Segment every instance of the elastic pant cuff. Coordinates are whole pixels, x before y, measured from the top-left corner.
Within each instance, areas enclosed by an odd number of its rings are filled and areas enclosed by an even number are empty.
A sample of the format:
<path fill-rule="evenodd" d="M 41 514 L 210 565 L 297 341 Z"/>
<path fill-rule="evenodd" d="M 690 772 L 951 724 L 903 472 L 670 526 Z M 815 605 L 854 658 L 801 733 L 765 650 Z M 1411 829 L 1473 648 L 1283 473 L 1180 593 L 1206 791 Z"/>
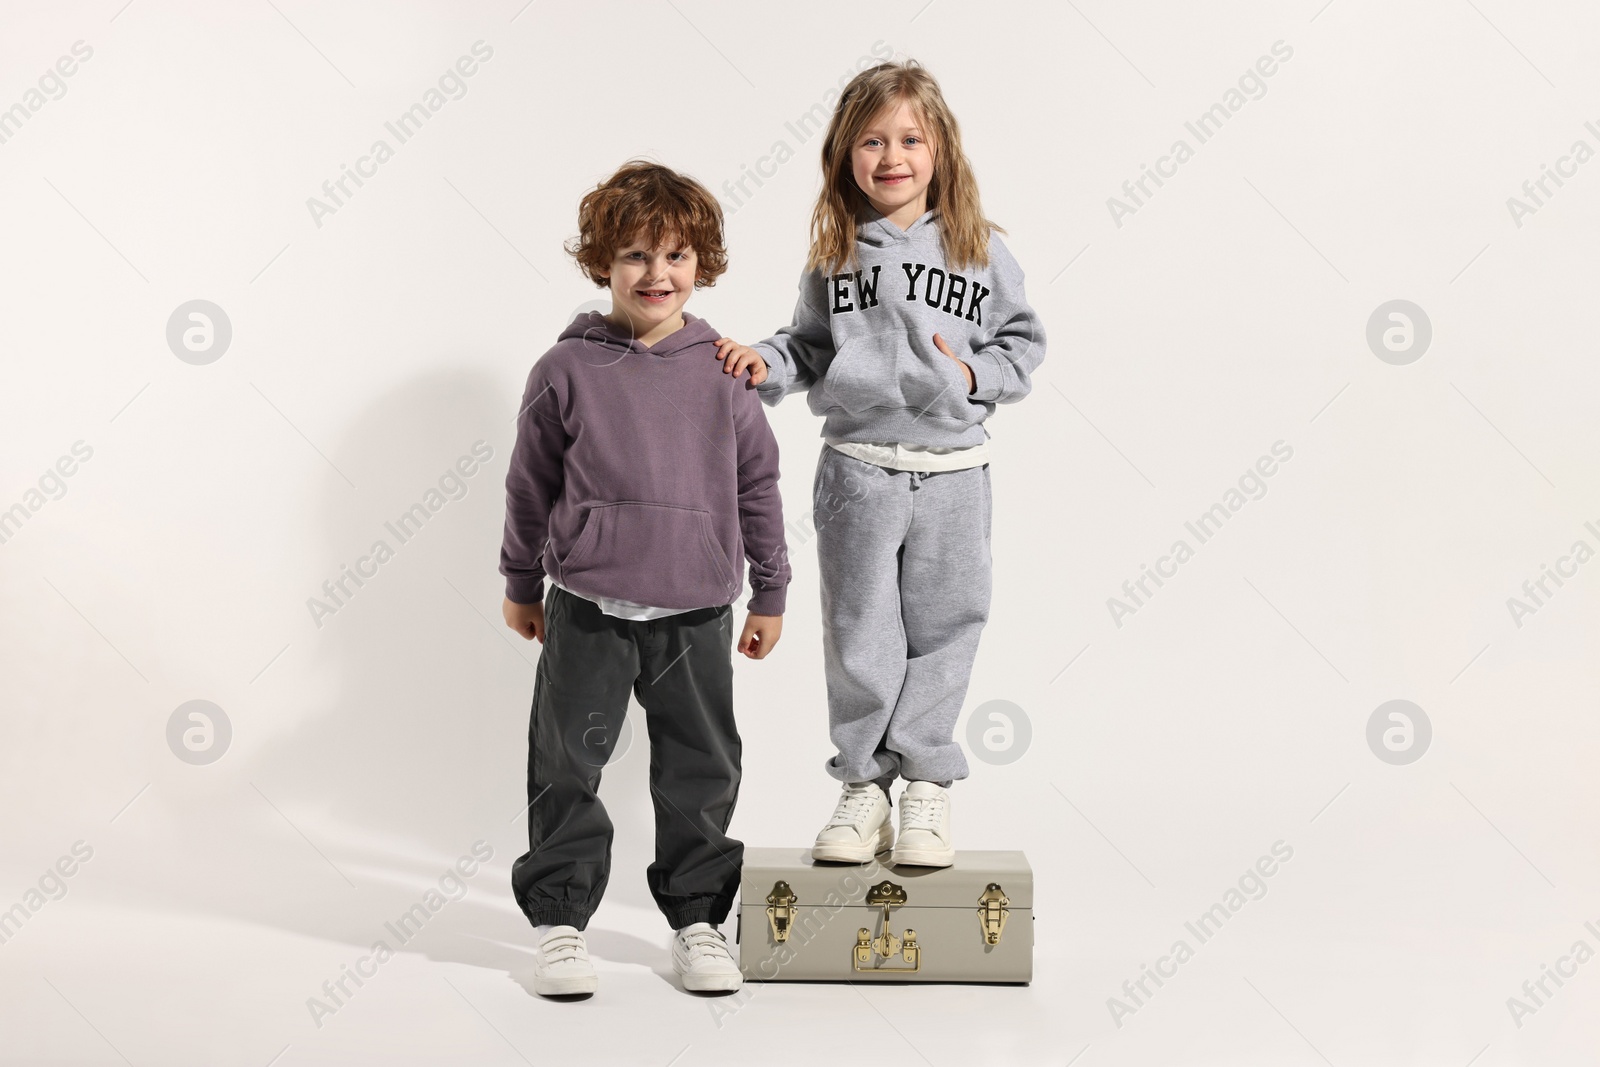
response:
<path fill-rule="evenodd" d="M 533 926 L 550 925 L 569 925 L 581 931 L 585 930 L 592 913 L 578 910 L 554 907 L 540 907 L 538 908 L 525 908 L 525 913 Z"/>
<path fill-rule="evenodd" d="M 697 922 L 703 922 L 718 925 L 726 920 L 731 910 L 731 898 L 719 898 L 687 903 L 663 911 L 669 923 L 675 931 Z"/>

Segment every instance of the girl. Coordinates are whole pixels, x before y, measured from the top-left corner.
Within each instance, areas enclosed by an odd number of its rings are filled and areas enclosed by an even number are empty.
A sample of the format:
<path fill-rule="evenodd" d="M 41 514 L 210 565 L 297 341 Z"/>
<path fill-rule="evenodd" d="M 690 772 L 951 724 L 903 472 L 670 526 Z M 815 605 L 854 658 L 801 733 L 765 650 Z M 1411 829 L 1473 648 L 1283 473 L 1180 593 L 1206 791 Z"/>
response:
<path fill-rule="evenodd" d="M 959 130 L 934 79 L 914 61 L 874 66 L 849 82 L 832 116 L 822 153 L 823 188 L 813 213 L 809 256 L 792 325 L 751 348 L 722 337 L 716 344 L 726 373 L 747 369 L 767 405 L 805 388 L 811 412 L 824 418 L 822 449 L 813 489 L 831 739 L 837 750 L 825 770 L 844 785 L 836 809 L 815 840 L 814 859 L 865 863 L 894 846 L 890 862 L 942 867 L 954 862 L 948 787 L 969 770 L 953 735 L 991 599 L 990 490 L 986 420 L 996 405 L 1025 398 L 1046 348 L 1041 322 L 1024 298 L 1023 273 L 982 212 L 974 175 L 962 151 Z M 900 795 L 898 840 L 890 823 L 888 788 L 898 775 L 908 781 Z"/>

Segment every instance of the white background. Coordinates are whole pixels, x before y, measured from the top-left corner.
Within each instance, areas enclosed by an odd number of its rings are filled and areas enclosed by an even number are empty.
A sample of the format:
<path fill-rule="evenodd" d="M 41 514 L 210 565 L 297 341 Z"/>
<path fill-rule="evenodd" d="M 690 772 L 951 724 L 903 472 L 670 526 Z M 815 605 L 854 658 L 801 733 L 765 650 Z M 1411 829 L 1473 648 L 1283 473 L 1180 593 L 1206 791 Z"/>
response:
<path fill-rule="evenodd" d="M 94 454 L 0 548 L 1 909 L 13 906 L 79 840 L 94 853 L 0 950 L 0 1059 L 13 1064 L 807 1063 L 842 1050 L 929 1064 L 1578 1064 L 1596 1042 L 1597 961 L 1517 1020 L 1506 1002 L 1600 924 L 1594 663 L 1597 562 L 1582 568 L 1518 626 L 1506 601 L 1600 522 L 1592 317 L 1600 163 L 1590 161 L 1518 226 L 1506 202 L 1600 123 L 1595 11 L 1575 2 L 1077 4 L 390 3 L 104 1 L 7 6 L 0 35 L 0 108 L 15 105 L 78 40 L 94 54 L 1 148 L 0 508 L 11 508 L 80 439 Z M 1031 721 L 1031 747 L 1008 765 L 978 751 L 952 794 L 957 847 L 1024 849 L 1037 872 L 1037 975 L 1031 987 L 750 986 L 738 1002 L 679 992 L 643 876 L 653 845 L 643 737 L 607 771 L 603 794 L 618 826 L 611 888 L 589 931 L 602 991 L 575 1005 L 531 994 L 531 931 L 509 895 L 509 864 L 524 848 L 526 726 L 537 650 L 502 627 L 497 563 L 513 417 L 529 367 L 593 290 L 562 253 L 581 194 L 636 154 L 685 170 L 719 192 L 783 141 L 795 155 L 728 209 L 731 270 L 688 309 L 748 343 L 789 321 L 816 187 L 818 146 L 788 129 L 879 43 L 930 68 L 960 121 L 989 216 L 1004 226 L 1050 340 L 1031 397 L 993 417 L 995 601 L 964 712 L 1006 699 Z M 732 833 L 750 845 L 805 846 L 832 807 L 813 542 L 791 536 L 795 573 L 783 641 L 769 660 L 736 665 L 745 777 Z M 481 439 L 495 458 L 334 616 L 315 626 L 305 603 Z M 319 1027 L 306 1005 L 481 838 L 495 857 L 420 935 Z M 1115 624 L 1107 604 L 1280 439 L 1294 455 L 1137 613 Z M 480 39 L 494 56 L 320 227 L 306 204 Z M 805 516 L 820 427 L 798 396 L 768 413 L 782 446 L 786 514 Z M 1432 346 L 1407 366 L 1380 361 L 1365 341 L 1368 316 L 1392 299 L 1415 301 L 1432 321 Z M 204 367 L 176 359 L 164 334 L 175 307 L 213 300 L 232 321 L 232 346 Z M 168 749 L 168 718 L 194 698 L 220 705 L 234 733 L 220 761 L 194 767 Z M 1424 708 L 1434 735 L 1421 760 L 1391 766 L 1367 746 L 1367 720 L 1392 698 Z M 1204 946 L 1184 930 L 1280 839 L 1294 855 Z M 1184 130 L 1280 39 L 1293 55 L 1205 145 Z M 1106 202 L 1181 137 L 1196 154 L 1119 227 Z M 1182 937 L 1196 954 L 1119 1026 L 1107 1001 Z"/>

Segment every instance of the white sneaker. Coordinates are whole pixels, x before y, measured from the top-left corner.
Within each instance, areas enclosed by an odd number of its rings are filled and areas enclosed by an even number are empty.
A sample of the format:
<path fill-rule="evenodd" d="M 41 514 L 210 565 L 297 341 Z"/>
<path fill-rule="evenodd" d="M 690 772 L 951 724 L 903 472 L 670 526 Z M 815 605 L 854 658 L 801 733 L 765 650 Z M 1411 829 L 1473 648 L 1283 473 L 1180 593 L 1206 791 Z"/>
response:
<path fill-rule="evenodd" d="M 839 862 L 870 863 L 877 854 L 890 850 L 894 838 L 889 801 L 883 790 L 874 782 L 856 784 L 845 783 L 835 812 L 817 837 L 812 850 L 812 859 Z"/>
<path fill-rule="evenodd" d="M 674 939 L 672 954 L 674 970 L 682 979 L 684 989 L 694 991 L 738 990 L 742 984 L 742 974 L 727 949 L 725 935 L 706 922 L 696 922 L 677 932 Z"/>
<path fill-rule="evenodd" d="M 542 996 L 596 993 L 598 981 L 597 975 L 589 958 L 583 933 L 571 925 L 555 925 L 539 944 L 534 982 L 535 992 Z"/>
<path fill-rule="evenodd" d="M 889 863 L 941 867 L 953 865 L 955 857 L 952 841 L 949 794 L 947 790 L 932 782 L 910 781 L 902 791 L 899 800 L 900 833 Z"/>

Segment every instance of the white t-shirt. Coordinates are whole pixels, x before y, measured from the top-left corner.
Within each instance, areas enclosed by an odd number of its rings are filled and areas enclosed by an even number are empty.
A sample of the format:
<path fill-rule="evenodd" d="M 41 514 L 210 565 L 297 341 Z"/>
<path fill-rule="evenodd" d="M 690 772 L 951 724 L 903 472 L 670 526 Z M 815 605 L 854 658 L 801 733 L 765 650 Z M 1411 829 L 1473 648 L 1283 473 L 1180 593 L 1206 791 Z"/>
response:
<path fill-rule="evenodd" d="M 958 470 L 979 466 L 989 462 L 989 440 L 974 445 L 961 447 L 908 445 L 893 443 L 861 442 L 846 441 L 833 437 L 825 437 L 825 444 L 843 453 L 872 464 L 896 470 L 926 472 Z"/>
<path fill-rule="evenodd" d="M 618 598 L 594 597 L 576 593 L 551 578 L 551 583 L 569 593 L 596 604 L 604 614 L 631 621 L 647 621 L 675 615 L 691 609 L 669 609 L 639 604 Z"/>

